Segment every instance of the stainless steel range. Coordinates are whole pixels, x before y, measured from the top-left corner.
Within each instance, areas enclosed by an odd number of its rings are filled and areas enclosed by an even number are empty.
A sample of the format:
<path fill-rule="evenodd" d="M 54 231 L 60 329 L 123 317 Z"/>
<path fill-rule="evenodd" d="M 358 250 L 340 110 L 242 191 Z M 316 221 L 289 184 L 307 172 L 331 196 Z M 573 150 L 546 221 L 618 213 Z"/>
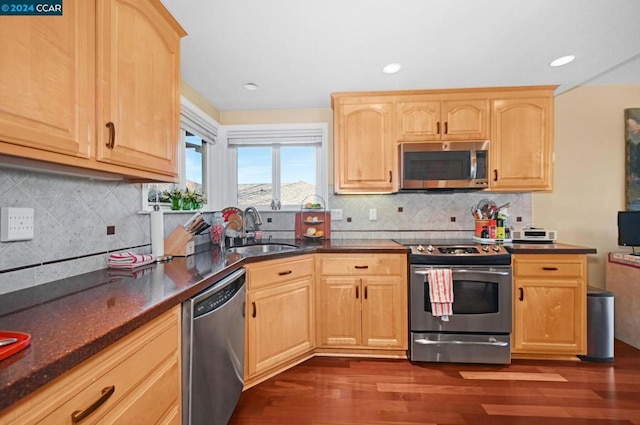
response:
<path fill-rule="evenodd" d="M 510 336 L 512 324 L 512 278 L 510 254 L 501 245 L 483 245 L 470 241 L 435 241 L 409 242 L 397 241 L 411 248 L 410 264 L 410 360 L 418 361 L 507 364 L 511 361 Z M 447 321 L 433 315 L 429 289 L 430 269 L 451 269 L 453 285 L 453 313 Z"/>

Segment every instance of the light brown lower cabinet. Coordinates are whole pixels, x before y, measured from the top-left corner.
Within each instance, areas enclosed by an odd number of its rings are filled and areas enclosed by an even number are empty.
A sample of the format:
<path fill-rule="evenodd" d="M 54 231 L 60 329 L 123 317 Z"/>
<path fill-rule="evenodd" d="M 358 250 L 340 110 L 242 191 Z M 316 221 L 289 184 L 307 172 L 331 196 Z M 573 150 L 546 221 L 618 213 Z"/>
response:
<path fill-rule="evenodd" d="M 407 259 L 405 254 L 319 254 L 317 258 L 317 274 L 318 278 L 317 299 L 318 348 L 320 352 L 343 353 L 357 353 L 396 356 L 405 356 L 408 342 L 407 269 Z"/>
<path fill-rule="evenodd" d="M 311 356 L 315 347 L 315 317 L 313 287 L 314 259 L 312 254 L 305 256 L 286 258 L 247 264 L 247 289 L 245 371 L 245 388 L 250 386 L 280 371 L 283 366 L 289 367 Z"/>
<path fill-rule="evenodd" d="M 148 424 L 179 425 L 181 421 L 180 344 L 180 305 L 172 309 L 69 371 L 20 401 L 5 411 L 0 416 L 0 425 L 17 425 L 40 424 L 62 425 L 79 423 L 83 425 L 94 424 Z M 86 413 L 86 417 L 80 421 L 79 417 Z M 97 406 L 93 412 L 89 406 Z"/>
<path fill-rule="evenodd" d="M 513 259 L 514 291 L 513 295 L 514 315 L 512 339 L 512 353 L 514 358 L 557 358 L 576 359 L 577 355 L 586 354 L 586 280 L 587 274 L 586 255 L 578 254 L 516 254 Z"/>

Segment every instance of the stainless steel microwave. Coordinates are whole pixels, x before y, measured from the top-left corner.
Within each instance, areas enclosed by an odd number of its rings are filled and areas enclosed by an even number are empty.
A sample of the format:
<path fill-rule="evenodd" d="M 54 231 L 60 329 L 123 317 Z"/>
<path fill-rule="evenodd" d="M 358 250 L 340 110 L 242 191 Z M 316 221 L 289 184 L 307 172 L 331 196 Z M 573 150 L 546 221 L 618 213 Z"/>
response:
<path fill-rule="evenodd" d="M 487 140 L 482 141 L 454 141 L 411 143 L 399 143 L 400 189 L 405 190 L 454 189 L 482 189 L 488 187 L 489 147 L 491 143 Z"/>

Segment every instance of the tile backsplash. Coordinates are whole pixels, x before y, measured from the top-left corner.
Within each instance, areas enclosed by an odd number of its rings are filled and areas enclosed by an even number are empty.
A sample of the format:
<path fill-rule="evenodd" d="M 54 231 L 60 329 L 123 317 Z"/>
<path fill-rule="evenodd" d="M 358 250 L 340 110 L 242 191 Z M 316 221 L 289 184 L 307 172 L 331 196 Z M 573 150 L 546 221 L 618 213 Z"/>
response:
<path fill-rule="evenodd" d="M 33 240 L 0 243 L 0 294 L 51 282 L 104 268 L 110 252 L 128 249 L 141 253 L 150 253 L 150 220 L 148 214 L 141 214 L 141 185 L 122 181 L 106 181 L 6 168 L 0 165 L 0 207 L 33 207 L 35 216 Z M 366 195 L 331 195 L 328 201 L 330 209 L 343 209 L 343 221 L 332 221 L 332 238 L 368 239 L 379 238 L 462 238 L 471 236 L 474 226 L 470 209 L 482 199 L 491 199 L 499 205 L 509 202 L 509 224 L 531 225 L 531 195 L 527 193 L 509 194 L 476 193 Z M 294 238 L 294 212 L 262 212 L 264 223 L 262 227 L 265 237 Z M 165 236 L 189 217 L 184 214 L 164 214 Z M 376 208 L 377 221 L 369 221 L 369 211 Z M 107 226 L 115 226 L 115 235 L 107 235 Z M 207 233 L 197 239 L 196 243 L 206 242 L 208 238 Z M 522 218 L 521 223 L 515 223 L 516 216 Z"/>
<path fill-rule="evenodd" d="M 330 195 L 328 203 L 330 209 L 342 209 L 343 219 L 331 221 L 331 238 L 354 239 L 396 238 L 409 239 L 427 238 L 450 239 L 471 238 L 475 227 L 475 222 L 471 214 L 471 208 L 484 199 L 490 199 L 498 205 L 509 203 L 507 225 L 519 227 L 526 227 L 531 225 L 532 210 L 530 193 L 499 193 L 477 192 L 443 193 L 430 192 L 428 193 L 403 193 L 384 195 Z M 294 238 L 293 226 L 295 219 L 295 212 L 262 212 L 264 225 L 262 227 L 265 236 L 271 235 L 275 238 Z M 376 220 L 369 220 L 370 209 L 376 209 Z M 330 193 L 334 192 L 330 186 Z M 271 223 L 267 222 L 270 217 Z"/>

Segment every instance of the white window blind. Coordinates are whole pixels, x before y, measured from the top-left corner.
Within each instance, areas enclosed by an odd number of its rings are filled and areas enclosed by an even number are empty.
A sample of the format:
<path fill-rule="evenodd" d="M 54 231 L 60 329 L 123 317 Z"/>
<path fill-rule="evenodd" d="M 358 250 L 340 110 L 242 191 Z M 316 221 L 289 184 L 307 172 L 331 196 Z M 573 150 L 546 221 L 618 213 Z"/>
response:
<path fill-rule="evenodd" d="M 216 122 L 208 119 L 206 114 L 191 102 L 184 97 L 181 97 L 181 128 L 192 134 L 196 135 L 202 138 L 205 143 L 216 143 L 218 135 L 218 126 Z"/>
<path fill-rule="evenodd" d="M 321 144 L 326 130 L 326 124 L 289 124 L 285 125 L 281 124 L 270 125 L 248 126 L 243 125 L 237 126 L 225 126 L 227 139 L 229 146 L 239 145 L 282 144 L 280 145 L 297 144 Z"/>

